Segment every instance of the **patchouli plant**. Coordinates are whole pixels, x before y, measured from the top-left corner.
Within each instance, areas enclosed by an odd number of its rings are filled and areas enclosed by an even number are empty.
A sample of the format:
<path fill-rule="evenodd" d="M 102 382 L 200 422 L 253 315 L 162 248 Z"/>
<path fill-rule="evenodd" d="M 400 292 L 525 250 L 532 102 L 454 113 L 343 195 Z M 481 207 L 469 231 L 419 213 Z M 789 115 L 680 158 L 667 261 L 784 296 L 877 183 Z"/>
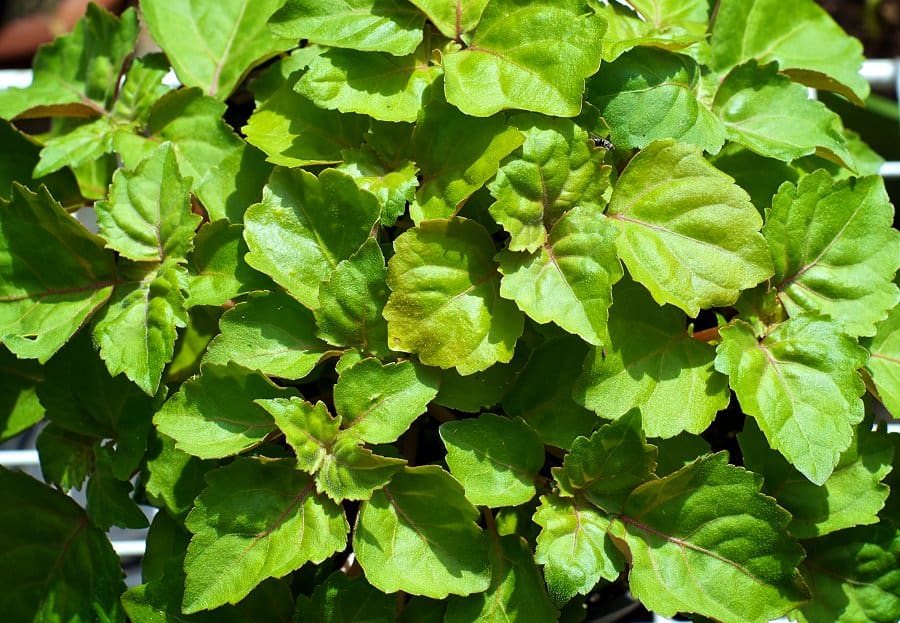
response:
<path fill-rule="evenodd" d="M 0 468 L 0 614 L 11 623 L 364 622 L 577 622 L 626 590 L 653 612 L 729 622 L 769 621 L 893 623 L 900 617 L 898 499 L 890 495 L 896 436 L 884 431 L 885 410 L 900 417 L 900 239 L 874 154 L 808 87 L 863 104 L 862 51 L 812 0 L 631 0 L 630 5 L 594 0 L 146 0 L 116 17 L 92 5 L 74 31 L 39 50 L 31 87 L 0 92 L 0 440 L 37 425 L 44 483 Z M 140 585 L 127 588 L 106 530 L 147 526 L 140 504 L 155 506 Z M 163 52 L 135 55 L 141 20 Z M 85 486 L 86 509 L 64 495 Z M 81 224 L 93 213 L 96 233 Z"/>

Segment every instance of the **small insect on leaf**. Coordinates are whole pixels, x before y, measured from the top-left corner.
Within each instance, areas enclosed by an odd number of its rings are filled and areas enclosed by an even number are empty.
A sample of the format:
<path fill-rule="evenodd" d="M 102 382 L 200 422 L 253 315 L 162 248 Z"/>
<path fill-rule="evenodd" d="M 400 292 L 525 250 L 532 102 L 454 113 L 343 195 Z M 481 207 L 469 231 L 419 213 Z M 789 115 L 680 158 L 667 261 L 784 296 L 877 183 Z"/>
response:
<path fill-rule="evenodd" d="M 590 135 L 590 139 L 596 148 L 602 148 L 607 150 L 611 150 L 616 149 L 614 145 L 609 139 L 602 137 L 594 135 Z"/>

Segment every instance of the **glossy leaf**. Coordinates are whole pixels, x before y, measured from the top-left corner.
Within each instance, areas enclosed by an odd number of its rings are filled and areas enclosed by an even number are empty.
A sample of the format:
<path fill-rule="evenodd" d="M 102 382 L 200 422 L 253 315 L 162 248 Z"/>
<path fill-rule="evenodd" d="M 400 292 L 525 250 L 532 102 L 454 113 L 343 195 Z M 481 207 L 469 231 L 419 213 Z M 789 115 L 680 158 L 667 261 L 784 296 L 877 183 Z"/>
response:
<path fill-rule="evenodd" d="M 108 306 L 99 314 L 93 332 L 94 341 L 100 346 L 100 353 L 112 375 L 123 373 L 149 395 L 154 395 L 159 387 L 164 367 L 172 360 L 177 335 L 175 330 L 187 324 L 183 291 L 185 276 L 183 270 L 175 264 L 175 260 L 169 260 L 158 269 L 146 275 L 135 285 L 120 286 L 113 295 Z"/>
<path fill-rule="evenodd" d="M 356 253 L 346 260 L 340 262 L 328 281 L 322 284 L 319 291 L 319 306 L 314 313 L 318 336 L 332 345 L 355 347 L 380 357 L 387 358 L 391 355 L 387 341 L 387 325 L 382 315 L 389 293 L 386 283 L 387 271 L 383 254 L 375 238 L 368 238 Z"/>
<path fill-rule="evenodd" d="M 859 74 L 863 60 L 861 42 L 846 34 L 820 6 L 811 0 L 801 0 L 792 5 L 792 11 L 786 14 L 778 0 L 725 0 L 717 11 L 711 39 L 712 61 L 716 69 L 722 72 L 755 58 L 762 65 L 776 60 L 780 70 L 800 82 L 816 88 L 836 91 L 861 104 L 869 92 L 868 82 Z"/>
<path fill-rule="evenodd" d="M 551 602 L 529 546 L 522 538 L 514 535 L 502 536 L 494 535 L 490 548 L 492 583 L 485 592 L 463 597 L 450 597 L 445 623 L 465 623 L 472 621 L 503 623 L 513 620 L 525 623 L 540 623 L 557 620 L 558 612 Z"/>
<path fill-rule="evenodd" d="M 619 233 L 618 228 L 598 211 L 579 205 L 563 215 L 553 226 L 538 253 L 528 255 L 504 251 L 498 257 L 502 274 L 500 296 L 513 300 L 522 311 L 539 323 L 553 322 L 568 331 L 579 336 L 590 344 L 603 345 L 609 342 L 607 326 L 609 308 L 612 303 L 612 287 L 624 274 L 616 253 L 615 241 Z"/>
<path fill-rule="evenodd" d="M 874 335 L 876 326 L 900 300 L 900 290 L 892 280 L 900 265 L 900 233 L 891 228 L 894 212 L 881 177 L 872 176 L 835 183 L 823 169 L 803 178 L 797 186 L 783 185 L 773 199 L 763 232 L 768 242 L 775 265 L 774 284 L 778 291 L 778 298 L 792 316 L 810 310 L 831 316 L 851 335 Z"/>
<path fill-rule="evenodd" d="M 700 100 L 700 67 L 689 57 L 650 47 L 638 47 L 605 66 L 588 82 L 586 100 L 597 107 L 610 126 L 612 142 L 617 146 L 643 148 L 658 139 L 674 138 L 683 143 L 690 143 L 710 153 L 717 153 L 724 143 L 725 133 L 721 123 Z"/>
<path fill-rule="evenodd" d="M 481 529 L 475 523 L 479 512 L 465 499 L 462 486 L 438 466 L 405 467 L 383 490 L 376 491 L 361 507 L 353 537 L 353 549 L 370 583 L 383 592 L 390 593 L 400 590 L 410 594 L 444 600 L 449 594 L 465 595 L 486 591 L 491 581 L 489 562 Z"/>
<path fill-rule="evenodd" d="M 893 623 L 900 615 L 900 534 L 891 523 L 886 522 L 873 526 L 865 526 L 835 533 L 808 543 L 808 557 L 801 569 L 813 592 L 813 600 L 792 613 L 792 618 L 802 623 L 848 623 L 853 622 L 876 623 Z"/>
<path fill-rule="evenodd" d="M 0 567 L 0 578 L 5 588 L 0 593 L 0 608 L 11 621 L 47 621 L 64 620 L 76 623 L 87 623 L 98 619 L 111 623 L 124 623 L 125 616 L 118 598 L 125 587 L 120 562 L 105 534 L 90 524 L 83 510 L 67 496 L 46 486 L 27 475 L 0 467 L 0 487 L 9 500 L 15 500 L 15 504 L 8 504 L 0 515 L 0 554 L 5 562 Z"/>
<path fill-rule="evenodd" d="M 364 148 L 359 150 L 345 150 L 341 152 L 344 162 L 336 168 L 353 176 L 359 186 L 375 195 L 382 204 L 381 225 L 392 226 L 406 211 L 407 203 L 415 199 L 415 190 L 419 183 L 417 176 L 418 168 L 413 162 L 406 160 L 392 165 L 384 163 L 373 151 Z"/>
<path fill-rule="evenodd" d="M 653 5 L 660 5 L 655 2 L 643 4 L 636 1 L 635 5 L 642 8 L 642 13 L 638 14 L 630 8 L 613 3 L 598 8 L 598 13 L 607 21 L 608 27 L 603 39 L 603 60 L 611 63 L 624 53 L 638 46 L 656 47 L 676 51 L 686 48 L 705 38 L 707 26 L 705 16 L 702 22 L 695 21 L 699 16 L 699 9 L 709 10 L 708 5 L 693 0 L 686 3 L 666 2 L 666 13 L 657 16 Z M 688 9 L 688 21 L 670 20 L 671 14 Z"/>
<path fill-rule="evenodd" d="M 776 619 L 806 600 L 808 593 L 796 567 L 804 552 L 788 535 L 789 514 L 759 492 L 762 479 L 743 469 L 728 465 L 726 454 L 720 453 L 702 458 L 667 477 L 649 482 L 639 487 L 630 495 L 610 531 L 613 536 L 624 541 L 631 565 L 629 584 L 632 593 L 649 609 L 668 618 L 678 612 L 695 612 L 727 623 Z"/>
<path fill-rule="evenodd" d="M 574 498 L 564 498 L 553 495 L 541 496 L 541 503 L 533 519 L 541 528 L 534 557 L 535 562 L 543 565 L 546 582 L 551 597 L 558 606 L 564 604 L 577 594 L 586 594 L 594 588 L 601 579 L 614 581 L 624 568 L 625 559 L 608 535 L 611 519 L 590 504 Z"/>
<path fill-rule="evenodd" d="M 22 186 L 14 185 L 10 202 L 0 202 L 0 339 L 7 348 L 19 357 L 37 359 L 43 363 L 68 341 L 109 298 L 116 280 L 112 254 L 103 249 L 103 241 L 88 231 L 63 210 L 44 188 L 37 195 Z M 21 261 L 33 256 L 33 260 Z"/>
<path fill-rule="evenodd" d="M 279 430 L 283 433 L 288 444 L 294 451 L 296 458 L 296 467 L 312 475 L 320 469 L 340 431 L 341 420 L 331 416 L 326 405 L 320 401 L 314 405 L 297 397 L 290 398 L 260 399 L 255 402 L 266 410 L 272 417 Z"/>
<path fill-rule="evenodd" d="M 310 373 L 319 361 L 334 352 L 332 348 L 315 337 L 315 323 L 312 313 L 286 294 L 279 292 L 271 292 L 252 296 L 225 313 L 220 320 L 220 333 L 210 344 L 203 361 L 207 363 L 222 364 L 233 362 L 270 376 L 293 380 L 302 379 Z"/>
<path fill-rule="evenodd" d="M 555 339 L 547 340 L 535 349 L 502 402 L 504 411 L 509 415 L 522 417 L 538 435 L 543 443 L 566 449 L 570 448 L 577 436 L 588 436 L 601 423 L 595 415 L 573 400 L 573 385 L 581 370 L 582 362 L 589 349 L 578 336 L 566 335 Z"/>
<path fill-rule="evenodd" d="M 499 275 L 493 260 L 494 246 L 489 234 L 478 224 L 467 219 L 455 218 L 451 220 L 429 220 L 403 234 L 394 241 L 395 255 L 389 260 L 387 282 L 392 291 L 384 311 L 388 324 L 390 349 L 417 353 L 423 364 L 447 368 L 454 367 L 463 375 L 481 371 L 498 362 L 504 363 L 511 360 L 515 343 L 522 331 L 523 317 L 514 304 L 499 297 L 498 289 Z"/>
<path fill-rule="evenodd" d="M 866 367 L 871 376 L 883 405 L 895 417 L 900 417 L 900 307 L 895 307 L 889 314 L 888 318 L 878 325 L 876 334 L 869 343 L 868 347 L 870 354 Z"/>
<path fill-rule="evenodd" d="M 440 426 L 439 434 L 447 450 L 446 462 L 451 472 L 464 487 L 466 496 L 473 504 L 491 507 L 514 506 L 525 503 L 535 495 L 535 479 L 545 460 L 543 445 L 533 431 L 521 419 L 512 419 L 492 414 L 484 414 L 475 419 L 468 419 L 446 422 Z"/>
<path fill-rule="evenodd" d="M 524 4 L 513 0 L 492 0 L 485 8 L 468 48 L 443 56 L 446 100 L 468 115 L 487 117 L 505 109 L 523 109 L 554 116 L 573 117 L 580 113 L 584 79 L 597 71 L 600 63 L 600 46 L 596 44 L 605 32 L 605 22 L 580 0 L 551 1 L 541 0 Z"/>
<path fill-rule="evenodd" d="M 412 52 L 422 39 L 423 15 L 401 0 L 289 0 L 271 18 L 269 25 L 275 34 L 296 39 L 306 39 L 313 43 L 340 48 L 386 52 L 396 55 L 404 55 Z"/>
<path fill-rule="evenodd" d="M 447 218 L 453 216 L 471 195 L 497 173 L 501 160 L 522 144 L 524 137 L 514 128 L 505 126 L 501 117 L 486 119 L 474 119 L 445 104 L 435 102 L 426 107 L 419 118 L 411 148 L 413 159 L 419 167 L 421 179 L 415 202 L 410 204 L 410 215 L 417 224 L 425 219 Z M 460 141 L 459 136 L 466 136 L 466 141 Z"/>
<path fill-rule="evenodd" d="M 294 90 L 295 79 L 285 83 L 260 105 L 256 108 L 243 129 L 248 142 L 266 153 L 268 161 L 277 165 L 291 167 L 337 163 L 342 160 L 341 149 L 360 145 L 367 126 L 365 117 L 354 114 L 344 114 L 337 111 L 322 109 Z"/>
<path fill-rule="evenodd" d="M 215 162 L 211 167 L 196 191 L 211 222 L 224 219 L 234 223 L 241 223 L 246 208 L 261 200 L 263 188 L 271 173 L 273 166 L 265 161 L 265 155 L 259 150 L 242 141 L 237 148 L 229 150 L 222 159 Z"/>
<path fill-rule="evenodd" d="M 732 70 L 717 89 L 712 108 L 724 125 L 726 138 L 746 146 L 760 155 L 788 162 L 815 153 L 827 156 L 851 168 L 855 168 L 855 161 L 840 130 L 840 118 L 822 103 L 808 97 L 808 90 L 777 73 L 777 67 L 773 64 L 760 67 L 752 62 Z"/>
<path fill-rule="evenodd" d="M 428 51 L 420 48 L 416 53 L 406 56 L 394 56 L 384 53 L 366 53 L 350 50 L 332 49 L 315 58 L 294 87 L 297 92 L 322 108 L 348 113 L 357 113 L 388 122 L 415 121 L 423 102 L 423 94 L 442 73 L 440 67 L 426 64 Z"/>
<path fill-rule="evenodd" d="M 408 361 L 382 365 L 377 359 L 369 358 L 362 360 L 343 371 L 334 387 L 334 401 L 335 409 L 342 419 L 344 428 L 350 430 L 362 440 L 371 443 L 389 443 L 396 440 L 426 408 L 437 392 L 438 379 L 434 373 L 421 366 Z"/>
<path fill-rule="evenodd" d="M 277 36 L 268 29 L 266 23 L 270 15 L 281 6 L 280 0 L 229 0 L 217 1 L 214 6 L 191 0 L 146 0 L 141 5 L 142 13 L 155 42 L 165 51 L 181 82 L 188 87 L 200 87 L 208 95 L 225 100 L 253 67 L 273 56 L 296 46 L 296 38 Z"/>
<path fill-rule="evenodd" d="M 608 186 L 608 170 L 602 164 L 605 151 L 593 148 L 590 143 L 588 133 L 570 120 L 548 118 L 533 114 L 520 114 L 510 117 L 510 123 L 521 130 L 526 140 L 518 152 L 514 152 L 504 163 L 488 187 L 497 200 L 490 208 L 491 215 L 512 236 L 508 248 L 513 251 L 535 251 L 545 243 L 548 232 L 565 213 L 577 205 L 587 209 L 600 210 L 605 204 L 603 194 Z"/>
<path fill-rule="evenodd" d="M 11 119 L 21 116 L 73 115 L 78 116 L 94 116 L 103 114 L 111 104 L 117 88 L 117 79 L 122 67 L 133 48 L 138 32 L 138 22 L 136 10 L 125 11 L 119 19 L 96 5 L 88 8 L 86 16 L 78 22 L 72 32 L 41 48 L 35 57 L 33 66 L 34 76 L 32 84 L 25 88 L 10 88 L 0 92 L 0 118 Z"/>
<path fill-rule="evenodd" d="M 244 236 L 250 250 L 245 260 L 254 268 L 269 275 L 305 306 L 311 309 L 317 309 L 320 284 L 328 278 L 341 260 L 349 258 L 367 239 L 378 216 L 380 208 L 376 198 L 368 192 L 360 190 L 349 176 L 331 169 L 324 170 L 318 178 L 303 170 L 276 169 L 265 189 L 262 203 L 250 207 L 245 216 Z"/>
<path fill-rule="evenodd" d="M 672 303 L 694 317 L 703 308 L 733 304 L 740 291 L 755 285 L 772 274 L 771 261 L 759 230 L 762 224 L 760 217 L 744 191 L 733 183 L 732 179 L 709 164 L 696 147 L 668 140 L 654 142 L 632 159 L 615 186 L 608 213 L 622 231 L 616 242 L 618 252 L 634 279 L 646 286 L 658 303 Z"/>
<path fill-rule="evenodd" d="M 828 479 L 852 439 L 852 427 L 863 419 L 863 404 L 859 398 L 865 389 L 856 371 L 866 360 L 865 352 L 839 331 L 835 324 L 816 316 L 802 315 L 776 327 L 759 343 L 748 325 L 739 323 L 721 329 L 722 342 L 717 350 L 716 369 L 726 374 L 744 412 L 754 417 L 772 447 L 782 453 L 788 461 L 814 484 L 821 485 Z"/>
<path fill-rule="evenodd" d="M 652 479 L 655 470 L 657 450 L 654 446 L 647 444 L 641 428 L 640 414 L 636 411 L 632 411 L 613 423 L 604 425 L 589 438 L 583 437 L 576 438 L 561 467 L 553 468 L 553 473 L 558 485 L 561 495 L 568 497 L 579 495 L 607 512 L 618 512 L 626 497 L 639 485 Z"/>
<path fill-rule="evenodd" d="M 168 58 L 163 53 L 150 53 L 133 59 L 125 75 L 124 81 L 116 99 L 112 112 L 115 118 L 146 123 L 153 104 L 167 93 L 171 87 L 162 83 L 170 68 Z"/>
<path fill-rule="evenodd" d="M 754 421 L 747 419 L 743 432 L 738 435 L 745 466 L 764 477 L 764 490 L 778 500 L 779 504 L 792 514 L 791 533 L 800 538 L 811 538 L 858 525 L 878 523 L 878 513 L 883 507 L 890 491 L 889 487 L 881 482 L 891 469 L 894 453 L 892 444 L 883 433 L 873 432 L 866 421 L 857 427 L 851 445 L 842 453 L 833 473 L 821 486 L 814 485 L 769 447 L 764 436 Z"/>
<path fill-rule="evenodd" d="M 728 405 L 730 394 L 726 377 L 714 370 L 715 348 L 692 338 L 688 331 L 683 313 L 669 306 L 658 307 L 641 285 L 625 281 L 613 291 L 615 302 L 610 313 L 610 339 L 608 348 L 591 350 L 584 363 L 584 369 L 575 387 L 575 398 L 602 418 L 617 419 L 632 409 L 640 409 L 643 431 L 650 437 L 672 437 L 684 431 L 699 434 L 711 424 L 717 413 Z"/>
<path fill-rule="evenodd" d="M 318 563 L 345 546 L 349 527 L 341 509 L 328 499 L 316 494 L 309 476 L 295 469 L 292 461 L 239 458 L 232 463 L 209 474 L 207 487 L 197 499 L 185 525 L 193 534 L 184 565 L 186 571 L 183 611 L 189 613 L 240 601 L 261 581 L 270 577 L 281 577 L 297 569 L 306 562 Z"/>
<path fill-rule="evenodd" d="M 200 375 L 185 382 L 179 391 L 172 396 L 153 419 L 158 431 L 174 439 L 178 449 L 201 458 L 220 458 L 237 454 L 259 444 L 275 427 L 270 415 L 253 401 L 259 399 L 292 396 L 293 391 L 279 388 L 258 373 L 231 364 L 227 366 L 205 365 Z"/>
<path fill-rule="evenodd" d="M 447 38 L 461 40 L 463 34 L 467 33 L 476 27 L 489 0 L 409 0 L 425 14 L 430 22 Z"/>
<path fill-rule="evenodd" d="M 40 153 L 40 159 L 34 169 L 33 176 L 42 178 L 67 166 L 74 168 L 90 163 L 113 151 L 113 141 L 117 127 L 109 117 L 104 116 L 86 122 L 48 139 Z"/>
<path fill-rule="evenodd" d="M 95 206 L 101 236 L 106 240 L 107 247 L 118 251 L 120 255 L 136 261 L 161 262 L 167 258 L 183 259 L 191 249 L 194 232 L 202 218 L 191 212 L 190 195 L 191 182 L 181 176 L 171 144 L 164 144 L 132 172 L 120 170 L 114 174 L 108 201 L 97 202 Z"/>

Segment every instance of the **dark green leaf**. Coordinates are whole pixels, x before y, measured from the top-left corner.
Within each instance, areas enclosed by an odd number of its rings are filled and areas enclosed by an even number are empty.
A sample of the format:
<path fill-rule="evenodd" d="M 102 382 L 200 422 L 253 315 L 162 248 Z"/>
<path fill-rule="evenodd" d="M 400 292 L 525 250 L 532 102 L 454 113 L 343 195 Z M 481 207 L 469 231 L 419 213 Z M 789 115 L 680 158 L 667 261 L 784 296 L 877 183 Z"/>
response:
<path fill-rule="evenodd" d="M 95 470 L 86 487 L 87 513 L 93 525 L 107 532 L 114 525 L 123 528 L 139 529 L 148 527 L 147 517 L 131 496 L 132 486 L 130 482 L 118 478 L 113 474 L 114 455 L 109 447 L 99 447 L 95 453 L 96 460 Z"/>
<path fill-rule="evenodd" d="M 124 623 L 125 616 L 118 598 L 125 587 L 118 557 L 104 534 L 90 524 L 83 510 L 67 496 L 44 485 L 26 475 L 0 467 L 0 489 L 13 504 L 6 504 L 0 516 L 0 560 L 0 581 L 4 587 L 0 594 L 0 608 L 9 621 L 65 621 L 69 623 Z"/>
<path fill-rule="evenodd" d="M 301 597 L 298 604 L 295 620 L 312 623 L 395 623 L 396 600 L 393 596 L 387 595 L 375 589 L 361 575 L 350 579 L 345 573 L 335 572 L 323 583 L 317 586 L 310 599 Z"/>
<path fill-rule="evenodd" d="M 177 449 L 174 439 L 158 433 L 151 438 L 148 448 L 144 489 L 150 501 L 155 505 L 164 508 L 177 517 L 183 517 L 192 508 L 194 499 L 200 494 L 205 485 L 204 475 L 216 465 L 214 461 L 203 461 Z"/>
<path fill-rule="evenodd" d="M 43 419 L 44 409 L 37 397 L 36 388 L 43 379 L 43 370 L 36 362 L 18 359 L 5 348 L 0 347 L 0 442 L 10 439 Z"/>

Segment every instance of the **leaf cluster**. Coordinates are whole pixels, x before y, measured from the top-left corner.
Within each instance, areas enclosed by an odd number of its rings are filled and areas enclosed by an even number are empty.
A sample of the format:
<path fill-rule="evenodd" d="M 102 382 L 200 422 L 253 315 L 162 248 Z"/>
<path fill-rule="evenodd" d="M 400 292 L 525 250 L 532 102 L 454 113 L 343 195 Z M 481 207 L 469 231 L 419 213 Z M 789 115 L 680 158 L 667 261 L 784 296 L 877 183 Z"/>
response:
<path fill-rule="evenodd" d="M 800 622 L 892 622 L 900 618 L 898 509 L 892 467 L 898 439 L 875 422 L 900 414 L 900 233 L 872 151 L 824 104 L 807 96 L 810 86 L 863 105 L 869 87 L 858 75 L 862 50 L 811 0 L 720 0 L 603 2 L 589 0 L 141 0 L 141 14 L 161 53 L 136 56 L 139 17 L 133 8 L 116 17 L 93 5 L 74 31 L 39 50 L 32 86 L 0 92 L 0 441 L 41 424 L 37 445 L 46 486 L 22 474 L 0 468 L 7 509 L 0 514 L 0 609 L 13 621 L 176 623 L 211 621 L 431 622 L 577 621 L 610 605 L 588 597 L 626 590 L 653 612 L 739 623 L 789 617 Z M 149 524 L 140 505 L 155 507 L 140 584 L 127 589 L 105 531 Z M 63 494 L 84 486 L 84 510 Z"/>

